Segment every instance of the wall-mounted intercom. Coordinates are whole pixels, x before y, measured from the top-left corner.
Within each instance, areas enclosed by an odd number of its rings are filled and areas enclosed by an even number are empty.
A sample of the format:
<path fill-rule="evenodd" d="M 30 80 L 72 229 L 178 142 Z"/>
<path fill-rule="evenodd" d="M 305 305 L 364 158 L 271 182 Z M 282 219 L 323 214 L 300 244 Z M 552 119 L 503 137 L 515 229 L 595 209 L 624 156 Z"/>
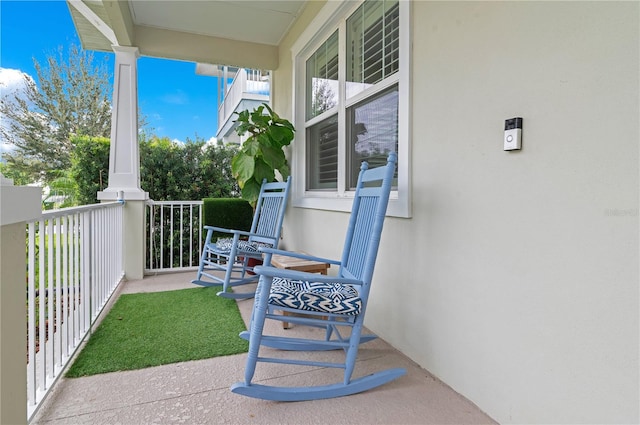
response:
<path fill-rule="evenodd" d="M 505 120 L 504 145 L 504 151 L 513 150 L 520 150 L 522 146 L 522 117 L 517 117 L 515 118 Z"/>

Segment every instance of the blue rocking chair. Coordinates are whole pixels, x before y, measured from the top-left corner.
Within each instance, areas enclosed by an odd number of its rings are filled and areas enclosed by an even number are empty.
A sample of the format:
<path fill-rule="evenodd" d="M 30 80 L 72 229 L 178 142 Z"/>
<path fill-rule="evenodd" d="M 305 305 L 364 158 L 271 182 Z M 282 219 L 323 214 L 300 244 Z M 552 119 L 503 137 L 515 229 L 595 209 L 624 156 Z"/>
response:
<path fill-rule="evenodd" d="M 268 183 L 264 180 L 259 194 L 251 227 L 249 232 L 210 226 L 205 226 L 207 233 L 196 278 L 192 283 L 204 286 L 222 285 L 222 290 L 216 294 L 222 297 L 236 299 L 246 299 L 254 296 L 254 292 L 229 292 L 230 288 L 257 282 L 260 276 L 253 273 L 253 265 L 250 261 L 261 261 L 263 254 L 258 249 L 262 247 L 277 248 L 279 241 L 291 183 L 290 177 L 284 182 L 276 182 Z M 212 241 L 214 232 L 225 233 L 233 236 L 221 238 L 216 241 Z M 224 278 L 211 273 L 215 271 L 224 271 Z"/>
<path fill-rule="evenodd" d="M 240 337 L 250 340 L 244 380 L 231 386 L 231 392 L 260 399 L 280 401 L 298 401 L 331 398 L 359 393 L 389 382 L 405 374 L 406 370 L 402 368 L 390 369 L 352 380 L 359 344 L 374 339 L 376 335 L 361 335 L 370 287 L 397 158 L 396 153 L 390 153 L 386 166 L 368 170 L 368 164 L 363 162 L 357 185 L 341 261 L 331 260 L 269 248 L 259 248 L 266 253 L 264 266 L 255 267 L 255 271 L 261 277 L 257 288 L 249 331 L 241 332 Z M 332 385 L 289 387 L 268 386 L 251 382 L 258 362 L 278 363 L 317 367 L 327 367 L 344 369 L 343 381 Z M 330 263 L 339 267 L 338 276 L 326 276 L 270 267 L 272 254 L 278 254 Z M 327 329 L 323 339 L 308 339 L 263 334 L 265 319 L 284 321 Z M 286 358 L 259 356 L 261 346 L 296 351 L 345 350 L 345 361 L 338 363 L 311 361 L 308 354 L 298 358 L 289 358 L 295 354 L 289 352 Z M 345 326 L 351 329 L 350 335 L 343 337 L 337 329 Z M 283 316 L 280 311 L 304 314 Z"/>

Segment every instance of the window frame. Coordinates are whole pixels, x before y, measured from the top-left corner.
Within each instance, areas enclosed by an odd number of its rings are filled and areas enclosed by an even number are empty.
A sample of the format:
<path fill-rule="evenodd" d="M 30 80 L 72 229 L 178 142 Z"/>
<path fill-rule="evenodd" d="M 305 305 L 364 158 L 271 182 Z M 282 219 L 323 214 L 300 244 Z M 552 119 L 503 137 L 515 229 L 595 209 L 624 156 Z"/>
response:
<path fill-rule="evenodd" d="M 293 100 L 294 122 L 296 129 L 296 138 L 292 145 L 292 172 L 293 176 L 292 203 L 293 207 L 349 212 L 351 208 L 354 191 L 346 189 L 348 152 L 348 146 L 346 141 L 347 113 L 348 108 L 396 84 L 398 85 L 398 181 L 397 190 L 392 191 L 386 215 L 407 218 L 411 217 L 411 129 L 410 117 L 411 91 L 411 2 L 407 0 L 399 0 L 399 71 L 346 100 L 345 96 L 346 56 L 346 21 L 365 1 L 356 1 L 328 2 L 298 39 L 291 49 L 293 68 Z M 339 47 L 338 51 L 339 59 L 338 66 L 339 84 L 338 105 L 314 117 L 310 120 L 306 120 L 306 60 L 338 29 Z M 306 131 L 307 127 L 319 122 L 337 113 L 338 117 L 338 190 L 306 190 Z"/>

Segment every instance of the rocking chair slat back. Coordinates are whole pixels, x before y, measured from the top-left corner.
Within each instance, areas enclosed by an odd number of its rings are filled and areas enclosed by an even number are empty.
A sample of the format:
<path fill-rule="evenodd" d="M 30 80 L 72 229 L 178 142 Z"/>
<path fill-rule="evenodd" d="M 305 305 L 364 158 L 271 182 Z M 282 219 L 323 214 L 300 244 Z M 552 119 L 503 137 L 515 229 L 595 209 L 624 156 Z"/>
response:
<path fill-rule="evenodd" d="M 388 202 L 392 179 L 388 177 L 388 167 L 380 167 L 373 169 L 369 169 L 367 164 L 363 162 L 355 196 L 342 259 L 343 269 L 340 274 L 345 277 L 351 277 L 363 280 L 363 285 L 367 286 L 371 281 L 379 246 L 383 222 Z M 375 181 L 382 181 L 382 185 L 374 187 L 365 186 Z"/>
<path fill-rule="evenodd" d="M 284 216 L 285 199 L 279 192 L 277 196 L 273 196 L 274 192 L 267 192 L 265 187 L 265 192 L 260 199 L 261 205 L 256 207 L 257 214 L 254 219 L 255 226 L 251 232 L 256 234 L 250 237 L 250 241 L 269 242 L 263 236 L 268 236 L 272 238 L 279 238 Z"/>

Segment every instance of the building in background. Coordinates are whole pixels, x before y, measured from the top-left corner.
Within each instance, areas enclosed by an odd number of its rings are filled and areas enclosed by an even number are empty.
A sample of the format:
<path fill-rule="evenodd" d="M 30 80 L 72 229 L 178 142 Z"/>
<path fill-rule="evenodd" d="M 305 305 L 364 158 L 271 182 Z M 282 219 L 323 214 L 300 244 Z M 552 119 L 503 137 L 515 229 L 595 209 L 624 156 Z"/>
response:
<path fill-rule="evenodd" d="M 252 110 L 264 103 L 270 103 L 270 75 L 268 71 L 198 63 L 196 67 L 196 74 L 218 77 L 218 131 L 216 135 L 217 140 L 226 143 L 236 143 L 240 144 L 243 140 L 235 132 L 236 125 L 234 122 L 237 117 L 236 113 L 245 110 Z"/>

